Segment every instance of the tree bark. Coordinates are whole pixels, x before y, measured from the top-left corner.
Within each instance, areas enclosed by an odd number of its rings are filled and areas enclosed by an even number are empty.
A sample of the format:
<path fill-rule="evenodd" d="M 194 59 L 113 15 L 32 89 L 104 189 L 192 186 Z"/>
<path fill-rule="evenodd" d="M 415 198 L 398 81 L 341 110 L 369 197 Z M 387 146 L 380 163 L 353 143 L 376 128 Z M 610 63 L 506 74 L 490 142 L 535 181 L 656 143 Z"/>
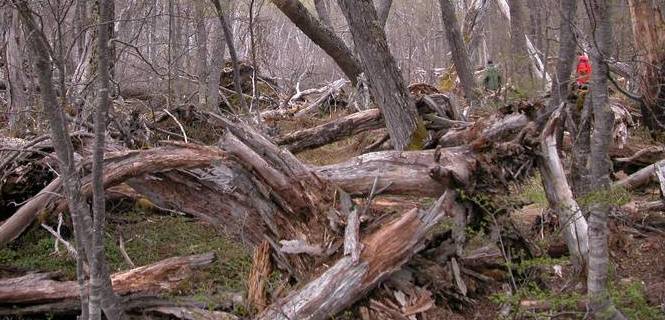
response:
<path fill-rule="evenodd" d="M 556 74 L 552 82 L 552 99 L 548 108 L 552 110 L 558 106 L 561 102 L 565 100 L 568 95 L 571 75 L 575 59 L 575 53 L 577 44 L 573 22 L 575 20 L 577 9 L 577 0 L 561 0 L 561 10 L 559 26 L 559 48 L 556 69 Z"/>
<path fill-rule="evenodd" d="M 219 112 L 219 99 L 220 95 L 219 90 L 221 78 L 220 78 L 224 64 L 225 50 L 225 42 L 223 37 L 223 33 L 218 30 L 213 29 L 213 51 L 211 55 L 210 72 L 207 85 L 208 87 L 207 91 L 209 96 L 207 100 L 208 102 L 208 109 L 212 112 Z"/>
<path fill-rule="evenodd" d="M 665 83 L 665 6 L 662 2 L 651 0 L 630 0 L 629 4 L 632 21 L 635 45 L 640 52 L 640 60 L 644 61 L 639 65 L 640 73 L 640 90 L 643 102 L 641 109 L 644 121 L 648 128 L 661 133 L 665 133 L 665 91 L 663 87 Z"/>
<path fill-rule="evenodd" d="M 527 51 L 527 47 L 523 23 L 522 0 L 507 0 L 509 5 L 510 17 L 510 28 L 511 50 L 511 69 L 514 82 L 521 88 L 527 83 L 525 77 L 528 77 L 529 73 L 528 63 L 529 59 L 529 55 Z"/>
<path fill-rule="evenodd" d="M 328 8 L 328 0 L 314 0 L 314 3 L 316 11 L 320 21 L 326 26 L 332 30 L 333 28 L 332 22 L 330 16 Z"/>
<path fill-rule="evenodd" d="M 390 52 L 384 31 L 377 23 L 378 19 L 372 0 L 353 1 L 349 0 L 337 0 L 347 20 L 354 38 L 355 47 L 364 66 L 369 83 L 371 92 L 383 114 L 391 139 L 396 150 L 419 149 L 423 147 L 426 136 L 426 131 L 422 120 L 417 113 L 414 102 L 410 99 L 408 91 L 394 59 Z"/>
<path fill-rule="evenodd" d="M 196 33 L 197 55 L 198 59 L 197 63 L 198 87 L 198 98 L 199 108 L 213 113 L 217 108 L 212 108 L 212 104 L 208 103 L 208 99 L 211 95 L 208 92 L 210 79 L 208 78 L 209 74 L 209 70 L 207 60 L 208 53 L 207 44 L 208 32 L 206 26 L 205 13 L 206 3 L 202 1 L 195 1 L 193 5 L 195 13 L 194 17 L 194 21 Z M 215 89 L 215 94 L 217 93 Z"/>
<path fill-rule="evenodd" d="M 591 57 L 593 66 L 590 86 L 592 101 L 594 121 L 594 130 L 592 135 L 591 156 L 592 164 L 591 168 L 592 178 L 600 199 L 590 204 L 589 235 L 589 246 L 590 250 L 587 282 L 590 312 L 595 317 L 603 319 L 626 319 L 611 301 L 607 288 L 609 257 L 607 221 L 610 207 L 606 194 L 610 187 L 611 162 L 609 158 L 609 149 L 612 138 L 614 116 L 608 101 L 608 81 L 609 67 L 605 61 L 609 56 L 612 44 L 612 0 L 593 0 L 589 2 L 590 10 L 590 19 L 596 23 L 593 33 L 593 38 L 596 46 L 592 52 Z"/>
<path fill-rule="evenodd" d="M 111 104 L 110 97 L 110 75 L 112 54 L 109 43 L 113 20 L 113 4 L 111 0 L 99 0 L 99 17 L 97 45 L 98 55 L 98 81 L 97 85 L 98 91 L 98 105 L 95 112 L 95 138 L 93 150 L 92 180 L 93 198 L 93 222 L 91 250 L 89 254 L 90 276 L 89 310 L 89 320 L 101 320 L 101 311 L 102 305 L 107 319 L 119 319 L 123 317 L 124 312 L 118 298 L 113 292 L 107 263 L 104 251 L 104 233 L 106 216 L 105 209 L 106 203 L 103 180 L 104 165 L 105 142 L 108 112 Z"/>
<path fill-rule="evenodd" d="M 454 7 L 451 0 L 440 0 L 439 2 L 441 7 L 442 19 L 446 32 L 449 45 L 451 47 L 452 57 L 467 101 L 473 106 L 477 103 L 476 85 L 471 66 L 466 46 L 462 37 L 459 24 L 456 16 Z"/>
<path fill-rule="evenodd" d="M 29 84 L 26 77 L 24 69 L 24 55 L 21 51 L 23 44 L 23 39 L 21 29 L 21 25 L 18 12 L 14 10 L 7 10 L 5 15 L 9 22 L 7 27 L 8 31 L 6 37 L 7 41 L 5 50 L 7 67 L 8 101 L 8 116 L 10 134 L 15 135 L 19 134 L 19 132 L 27 123 L 29 108 L 29 97 L 26 91 Z"/>
<path fill-rule="evenodd" d="M 376 9 L 379 23 L 382 28 L 385 29 L 389 16 L 393 2 L 393 0 L 378 0 L 378 3 Z"/>
<path fill-rule="evenodd" d="M 330 56 L 353 84 L 355 87 L 358 77 L 363 71 L 359 61 L 355 57 L 353 53 L 335 33 L 311 15 L 301 2 L 297 0 L 271 0 L 284 15 L 285 15 L 306 35 L 316 44 Z"/>

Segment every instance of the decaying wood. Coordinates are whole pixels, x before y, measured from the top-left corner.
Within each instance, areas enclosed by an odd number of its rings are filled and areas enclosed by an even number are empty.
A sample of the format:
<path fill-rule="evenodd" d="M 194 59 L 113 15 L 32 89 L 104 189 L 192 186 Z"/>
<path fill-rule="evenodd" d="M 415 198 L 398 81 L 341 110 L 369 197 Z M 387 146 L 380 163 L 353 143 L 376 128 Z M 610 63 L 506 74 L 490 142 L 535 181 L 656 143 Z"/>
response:
<path fill-rule="evenodd" d="M 255 249 L 254 253 L 252 266 L 248 280 L 247 301 L 249 305 L 254 307 L 259 312 L 263 311 L 267 305 L 266 286 L 269 275 L 271 271 L 270 250 L 270 242 L 264 241 Z"/>
<path fill-rule="evenodd" d="M 236 316 L 229 313 L 217 311 L 209 311 L 194 307 L 165 306 L 164 306 L 162 307 L 157 307 L 145 309 L 144 312 L 168 316 L 186 320 L 235 320 L 240 319 Z"/>
<path fill-rule="evenodd" d="M 313 113 L 317 111 L 320 105 L 330 98 L 334 99 L 336 95 L 338 95 L 341 89 L 348 81 L 343 79 L 339 79 L 330 84 L 326 87 L 324 92 L 314 101 L 306 107 L 294 114 L 295 117 L 304 117 Z"/>
<path fill-rule="evenodd" d="M 586 220 L 582 213 L 578 204 L 573 196 L 571 189 L 567 181 L 566 175 L 557 150 L 556 131 L 558 120 L 561 110 L 561 108 L 555 111 L 541 135 L 541 156 L 542 160 L 539 164 L 540 171 L 546 196 L 551 208 L 557 212 L 558 219 L 564 235 L 568 249 L 574 259 L 578 267 L 583 266 L 587 258 L 589 248 L 587 232 L 588 228 Z"/>
<path fill-rule="evenodd" d="M 656 169 L 660 167 L 660 168 L 665 167 L 665 159 L 658 162 L 645 167 L 625 178 L 614 183 L 614 186 L 624 188 L 628 190 L 633 190 L 651 182 L 657 181 Z"/>
<path fill-rule="evenodd" d="M 193 145 L 186 145 L 175 143 L 169 146 L 145 150 L 134 150 L 108 154 L 105 158 L 105 169 L 104 184 L 107 188 L 123 182 L 131 177 L 153 172 L 179 168 L 194 168 L 208 165 L 212 162 L 224 158 L 224 153 L 216 148 Z M 68 207 L 65 200 L 57 196 L 61 187 L 61 180 L 57 178 L 40 192 L 41 196 L 34 197 L 23 206 L 0 226 L 0 246 L 4 246 L 8 242 L 18 237 L 37 216 L 45 210 L 51 210 L 55 212 L 62 212 Z M 87 176 L 82 181 L 83 186 L 80 192 L 86 196 L 91 196 L 91 177 Z M 88 162 L 82 165 L 89 168 L 90 163 Z"/>
<path fill-rule="evenodd" d="M 212 252 L 207 254 L 170 258 L 155 263 L 112 275 L 113 292 L 123 295 L 142 292 L 147 293 L 155 293 L 168 292 L 176 288 L 182 281 L 187 279 L 193 274 L 193 270 L 213 263 L 215 257 Z M 78 299 L 80 292 L 77 281 L 62 281 L 52 280 L 54 274 L 44 273 L 38 273 L 10 279 L 0 279 L 0 301 L 4 304 L 35 304 L 73 299 Z"/>
<path fill-rule="evenodd" d="M 276 302 L 259 315 L 257 319 L 275 320 L 280 319 L 326 319 L 347 307 L 360 298 L 380 281 L 395 271 L 411 257 L 418 249 L 418 245 L 423 239 L 426 234 L 440 219 L 443 215 L 442 206 L 442 197 L 432 208 L 426 211 L 415 209 L 405 213 L 399 218 L 381 228 L 363 240 L 364 249 L 361 254 L 359 261 L 354 263 L 352 257 L 343 257 L 318 277 L 286 297 Z"/>

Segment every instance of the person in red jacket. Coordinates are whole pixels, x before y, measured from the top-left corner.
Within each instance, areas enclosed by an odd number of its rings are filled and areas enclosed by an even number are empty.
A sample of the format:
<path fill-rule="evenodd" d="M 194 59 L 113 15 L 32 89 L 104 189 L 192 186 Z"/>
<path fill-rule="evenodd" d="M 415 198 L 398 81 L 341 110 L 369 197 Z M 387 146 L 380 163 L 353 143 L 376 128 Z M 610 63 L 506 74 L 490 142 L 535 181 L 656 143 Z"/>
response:
<path fill-rule="evenodd" d="M 583 88 L 587 86 L 590 79 L 591 73 L 591 65 L 589 62 L 589 58 L 585 55 L 581 55 L 578 59 L 577 69 L 576 70 L 577 74 L 577 78 L 576 82 L 578 87 Z"/>

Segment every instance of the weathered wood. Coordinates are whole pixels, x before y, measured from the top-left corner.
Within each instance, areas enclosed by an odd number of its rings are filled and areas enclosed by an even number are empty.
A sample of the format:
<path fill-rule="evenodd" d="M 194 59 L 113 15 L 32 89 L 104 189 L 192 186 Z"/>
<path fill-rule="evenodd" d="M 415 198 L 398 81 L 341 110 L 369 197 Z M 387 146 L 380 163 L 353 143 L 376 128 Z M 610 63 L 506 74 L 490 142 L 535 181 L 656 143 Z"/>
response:
<path fill-rule="evenodd" d="M 665 159 L 658 162 L 650 165 L 649 165 L 625 178 L 614 183 L 614 187 L 620 187 L 624 188 L 628 190 L 633 190 L 638 188 L 646 184 L 653 182 L 657 180 L 656 172 L 656 168 L 665 166 Z"/>
<path fill-rule="evenodd" d="M 155 263 L 112 275 L 113 292 L 124 295 L 138 292 L 151 293 L 168 292 L 176 288 L 182 281 L 187 279 L 193 274 L 193 270 L 210 264 L 214 261 L 215 257 L 212 252 L 207 254 L 170 258 Z M 0 279 L 0 300 L 4 304 L 30 303 L 35 304 L 58 301 L 69 299 L 75 299 L 79 297 L 80 292 L 77 281 L 60 281 L 52 280 L 53 274 L 38 273 L 40 274 L 29 274 L 18 278 Z"/>
<path fill-rule="evenodd" d="M 587 260 L 588 251 L 589 249 L 587 232 L 588 228 L 587 223 L 578 204 L 573 196 L 571 189 L 567 181 L 565 172 L 558 153 L 556 137 L 558 119 L 562 109 L 560 108 L 554 112 L 541 135 L 541 159 L 539 167 L 547 199 L 551 208 L 556 211 L 566 242 L 568 249 L 571 254 L 577 267 L 581 268 Z"/>
<path fill-rule="evenodd" d="M 224 159 L 224 153 L 217 148 L 175 143 L 170 146 L 145 150 L 133 150 L 107 154 L 105 158 L 106 165 L 105 167 L 104 184 L 107 188 L 124 182 L 128 178 L 158 171 L 180 168 L 194 168 L 209 165 L 214 161 Z M 54 212 L 61 212 L 67 209 L 67 201 L 54 195 L 60 192 L 62 186 L 60 178 L 55 178 L 38 196 L 34 197 L 0 226 L 0 247 L 19 236 L 32 221 L 41 213 L 48 208 Z M 82 181 L 82 187 L 78 192 L 83 196 L 91 196 L 91 177 L 87 176 Z M 82 167 L 89 168 L 90 162 L 85 162 Z"/>
<path fill-rule="evenodd" d="M 319 147 L 362 132 L 372 130 L 383 128 L 385 125 L 381 113 L 378 109 L 369 109 L 346 116 L 316 127 L 297 131 L 276 139 L 277 144 L 285 147 L 292 152 L 297 152 L 308 149 Z"/>
<path fill-rule="evenodd" d="M 418 245 L 423 239 L 429 230 L 436 225 L 443 216 L 442 203 L 443 196 L 432 208 L 426 211 L 414 209 L 407 212 L 397 219 L 381 228 L 363 240 L 364 249 L 358 262 L 354 262 L 352 257 L 348 256 L 340 259 L 320 276 L 284 298 L 274 303 L 256 318 L 257 320 L 298 319 L 327 319 L 352 304 L 389 275 L 396 271 L 418 251 Z"/>
<path fill-rule="evenodd" d="M 267 305 L 266 286 L 271 271 L 270 250 L 270 242 L 264 241 L 255 249 L 254 253 L 252 266 L 248 280 L 247 301 L 248 304 L 253 307 L 259 312 L 263 311 Z"/>

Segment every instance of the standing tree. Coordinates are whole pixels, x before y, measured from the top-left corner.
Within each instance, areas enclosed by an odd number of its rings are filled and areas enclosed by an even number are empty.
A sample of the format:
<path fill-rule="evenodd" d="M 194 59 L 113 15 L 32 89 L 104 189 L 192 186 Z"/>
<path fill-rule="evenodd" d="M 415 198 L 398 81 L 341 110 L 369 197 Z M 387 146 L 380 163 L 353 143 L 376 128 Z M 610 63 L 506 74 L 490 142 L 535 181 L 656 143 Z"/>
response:
<path fill-rule="evenodd" d="M 522 0 L 508 0 L 510 16 L 511 61 L 511 75 L 514 83 L 518 85 L 518 87 L 523 87 L 526 79 L 525 76 L 529 74 L 529 56 L 527 50 L 526 40 L 523 23 Z"/>
<path fill-rule="evenodd" d="M 200 109 L 211 111 L 213 111 L 217 108 L 211 108 L 212 106 L 207 101 L 209 97 L 208 92 L 208 77 L 209 73 L 207 61 L 208 50 L 207 49 L 207 40 L 208 34 L 205 21 L 205 2 L 201 1 L 195 1 L 193 5 L 195 10 L 194 20 L 195 28 L 195 36 L 197 47 L 197 57 L 198 59 L 197 64 L 198 86 L 198 101 Z"/>
<path fill-rule="evenodd" d="M 639 51 L 639 61 L 645 62 L 640 65 L 640 89 L 642 96 L 642 115 L 646 125 L 650 129 L 665 134 L 665 2 L 650 0 L 630 0 L 629 4 L 633 27 L 635 45 Z"/>
<path fill-rule="evenodd" d="M 88 319 L 88 293 L 84 270 L 84 265 L 86 258 L 93 274 L 103 280 L 97 288 L 99 293 L 99 301 L 108 319 L 121 319 L 124 313 L 112 289 L 107 267 L 103 259 L 96 260 L 93 252 L 99 252 L 97 247 L 93 248 L 93 222 L 90 215 L 90 209 L 81 191 L 81 176 L 76 167 L 72 142 L 67 128 L 63 106 L 59 104 L 53 82 L 52 54 L 53 50 L 41 28 L 33 17 L 33 13 L 26 0 L 13 0 L 27 31 L 31 34 L 29 45 L 33 53 L 34 67 L 38 76 L 41 98 L 45 114 L 50 126 L 51 138 L 59 164 L 60 176 L 68 206 L 71 215 L 78 254 L 77 259 L 77 277 L 80 288 L 82 319 Z M 101 273 L 96 272 L 94 268 L 98 268 Z M 105 122 L 101 122 L 101 126 L 105 126 Z M 100 24 L 100 29 L 106 26 Z M 107 48 L 106 55 L 109 56 Z"/>
<path fill-rule="evenodd" d="M 6 27 L 6 47 L 5 51 L 7 75 L 7 80 L 9 115 L 9 128 L 11 134 L 16 134 L 25 124 L 26 115 L 29 110 L 29 96 L 25 90 L 28 84 L 23 66 L 23 59 L 24 55 L 21 49 L 23 40 L 20 21 L 18 14 L 15 10 L 6 10 L 5 17 L 9 23 Z"/>
<path fill-rule="evenodd" d="M 92 176 L 93 200 L 93 220 L 91 252 L 89 253 L 90 277 L 89 320 L 101 320 L 101 310 L 103 305 L 107 319 L 115 319 L 120 318 L 122 309 L 118 298 L 113 291 L 109 272 L 104 251 L 104 232 L 106 219 L 105 208 L 106 204 L 103 179 L 104 173 L 104 162 L 105 140 L 108 112 L 111 103 L 110 98 L 110 82 L 112 51 L 109 45 L 110 36 L 113 24 L 113 0 L 100 0 L 98 4 L 99 8 L 98 38 L 96 42 L 98 53 L 97 69 L 98 73 L 97 93 L 98 103 L 95 113 L 94 129 L 95 143 L 94 141 Z"/>
<path fill-rule="evenodd" d="M 332 29 L 333 27 L 328 8 L 328 1 L 326 0 L 314 0 L 314 2 L 315 8 L 319 18 L 328 28 Z"/>
<path fill-rule="evenodd" d="M 393 0 L 379 0 L 377 4 L 376 9 L 378 17 L 381 27 L 385 29 L 385 28 L 390 12 L 392 6 Z"/>
<path fill-rule="evenodd" d="M 306 35 L 332 58 L 351 82 L 355 85 L 358 78 L 363 71 L 358 60 L 355 57 L 352 52 L 336 34 L 313 16 L 299 0 L 271 0 L 284 15 L 285 15 Z"/>
<path fill-rule="evenodd" d="M 451 0 L 440 0 L 442 19 L 446 32 L 447 39 L 451 50 L 453 61 L 462 85 L 466 99 L 473 106 L 477 101 L 476 90 L 476 86 L 467 50 L 461 33 L 459 24 L 455 13 L 455 9 Z"/>
<path fill-rule="evenodd" d="M 561 9 L 559 28 L 559 48 L 556 69 L 556 73 L 552 82 L 552 98 L 549 109 L 555 108 L 567 97 L 570 83 L 570 78 L 575 59 L 576 41 L 573 22 L 575 19 L 577 8 L 577 0 L 561 0 Z"/>
<path fill-rule="evenodd" d="M 369 82 L 370 92 L 379 106 L 385 119 L 390 137 L 396 150 L 419 149 L 423 146 L 427 133 L 422 120 L 417 113 L 414 101 L 409 97 L 409 93 L 395 61 L 389 49 L 383 27 L 380 25 L 376 11 L 371 0 L 337 0 L 346 18 L 353 36 L 355 47 L 361 60 Z"/>
<path fill-rule="evenodd" d="M 609 56 L 612 45 L 612 29 L 611 20 L 612 0 L 590 0 L 588 2 L 592 33 L 595 45 L 592 49 L 591 56 L 593 67 L 590 87 L 594 120 L 591 150 L 591 171 L 593 183 L 596 188 L 595 192 L 598 196 L 594 196 L 590 205 L 589 232 L 589 259 L 587 284 L 590 310 L 593 316 L 598 319 L 626 319 L 615 307 L 610 298 L 607 287 L 609 258 L 608 239 L 608 215 L 610 208 L 609 199 L 611 163 L 609 156 L 609 149 L 612 138 L 614 115 L 610 107 L 608 99 L 608 81 L 609 67 L 606 60 Z"/>

